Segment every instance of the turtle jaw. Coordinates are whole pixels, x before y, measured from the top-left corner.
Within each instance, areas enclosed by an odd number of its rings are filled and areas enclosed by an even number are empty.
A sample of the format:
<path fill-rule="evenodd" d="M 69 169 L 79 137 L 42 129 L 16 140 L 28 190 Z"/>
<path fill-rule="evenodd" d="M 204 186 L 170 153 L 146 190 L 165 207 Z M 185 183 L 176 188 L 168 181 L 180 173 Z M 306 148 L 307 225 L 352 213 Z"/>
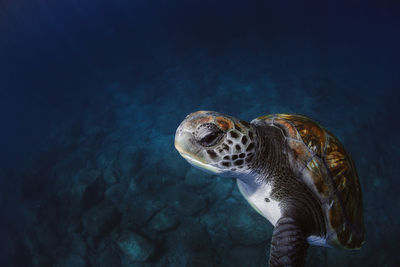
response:
<path fill-rule="evenodd" d="M 188 132 L 184 130 L 180 129 L 182 127 L 179 127 L 176 134 L 175 139 L 175 147 L 182 157 L 186 160 L 193 166 L 202 170 L 215 174 L 222 172 L 220 169 L 209 164 L 205 160 L 201 155 L 201 149 L 198 148 L 194 142 L 192 135 Z"/>
<path fill-rule="evenodd" d="M 221 170 L 211 165 L 206 164 L 199 159 L 197 159 L 191 155 L 184 153 L 182 153 L 178 150 L 184 159 L 188 161 L 191 165 L 203 171 L 214 174 L 218 174 L 222 171 Z"/>

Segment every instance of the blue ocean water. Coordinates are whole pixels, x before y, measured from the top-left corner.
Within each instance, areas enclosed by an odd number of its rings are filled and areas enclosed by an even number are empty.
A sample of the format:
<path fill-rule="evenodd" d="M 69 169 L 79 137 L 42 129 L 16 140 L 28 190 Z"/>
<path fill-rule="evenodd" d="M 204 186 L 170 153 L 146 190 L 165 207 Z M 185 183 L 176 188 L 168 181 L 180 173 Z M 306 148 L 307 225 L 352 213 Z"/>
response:
<path fill-rule="evenodd" d="M 258 116 L 273 113 L 300 113 L 315 119 L 339 137 L 355 161 L 362 185 L 366 231 L 366 242 L 361 250 L 352 251 L 314 247 L 308 249 L 307 266 L 399 266 L 400 260 L 397 250 L 400 233 L 399 160 L 400 18 L 400 4 L 396 1 L 268 1 L 264 0 L 244 1 L 125 0 L 105 1 L 1 0 L 0 5 L 0 242 L 0 266 L 267 266 L 272 226 L 249 206 L 240 194 L 233 180 L 202 173 L 190 167 L 174 148 L 175 129 L 187 114 L 199 110 L 214 110 L 249 121 Z"/>

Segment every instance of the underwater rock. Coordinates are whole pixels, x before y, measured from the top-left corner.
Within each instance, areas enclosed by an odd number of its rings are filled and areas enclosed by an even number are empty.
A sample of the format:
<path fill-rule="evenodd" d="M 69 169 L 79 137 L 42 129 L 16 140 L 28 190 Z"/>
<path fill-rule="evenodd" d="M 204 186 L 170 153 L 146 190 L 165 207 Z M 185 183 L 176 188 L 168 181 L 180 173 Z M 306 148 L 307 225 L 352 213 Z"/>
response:
<path fill-rule="evenodd" d="M 14 264 L 13 266 L 50 266 L 54 265 L 52 252 L 53 253 L 55 248 L 60 244 L 60 240 L 52 231 L 48 230 L 45 225 L 38 225 L 33 229 L 29 229 L 24 238 L 23 246 L 19 247 L 18 241 L 16 245 L 13 249 L 15 254 L 13 258 Z M 28 255 L 30 254 L 32 258 L 27 258 L 26 252 L 25 248 L 29 251 Z M 50 243 L 46 242 L 50 241 Z M 28 262 L 24 261 L 28 260 Z"/>
<path fill-rule="evenodd" d="M 144 159 L 144 155 L 142 151 L 138 148 L 134 146 L 128 146 L 130 147 L 125 147 L 120 151 L 117 154 L 117 158 L 114 162 L 113 166 L 115 170 L 116 171 L 122 176 L 125 178 L 129 179 L 130 177 L 134 176 L 137 171 L 138 167 L 136 167 L 141 165 L 141 164 Z"/>
<path fill-rule="evenodd" d="M 119 235 L 116 241 L 119 246 L 121 250 L 130 262 L 144 262 L 150 258 L 154 254 L 155 250 L 154 246 L 151 243 L 141 236 L 128 230 L 123 230 Z"/>
<path fill-rule="evenodd" d="M 178 199 L 174 202 L 174 206 L 178 211 L 178 212 L 183 214 L 184 215 L 194 215 L 198 213 L 202 210 L 206 208 L 207 204 L 207 202 L 205 198 L 197 194 L 191 194 L 186 192 L 182 190 L 177 197 Z"/>
<path fill-rule="evenodd" d="M 188 172 L 186 173 L 184 182 L 185 184 L 186 185 L 193 188 L 202 188 L 212 183 L 212 175 L 208 175 L 194 168 L 190 168 Z"/>
<path fill-rule="evenodd" d="M 87 252 L 87 249 L 86 244 L 84 240 L 80 234 L 75 233 L 71 235 L 70 245 L 69 243 L 69 245 L 71 249 L 71 253 L 82 256 L 85 256 Z"/>
<path fill-rule="evenodd" d="M 160 182 L 160 184 L 156 185 L 154 183 L 149 185 L 150 190 L 154 188 L 154 190 L 156 190 L 161 186 L 165 188 L 166 187 L 172 186 L 177 184 L 181 182 L 183 178 L 177 175 L 172 175 L 167 173 L 163 173 L 160 175 L 154 174 L 150 172 L 150 175 L 157 176 Z M 157 173 L 156 169 L 153 173 Z"/>
<path fill-rule="evenodd" d="M 103 173 L 104 181 L 109 185 L 115 184 L 117 181 L 117 174 L 115 170 L 112 169 L 114 168 L 106 168 Z"/>
<path fill-rule="evenodd" d="M 54 247 L 55 248 L 60 245 L 60 239 L 53 227 L 47 224 L 38 225 L 32 232 L 28 234 L 29 236 L 29 241 L 28 246 L 34 254 L 35 253 L 39 254 L 45 258 L 50 257 L 54 251 Z"/>
<path fill-rule="evenodd" d="M 216 180 L 212 192 L 213 199 L 220 200 L 224 200 L 230 196 L 233 190 L 236 185 L 236 181 L 232 179 L 219 177 L 215 177 Z"/>
<path fill-rule="evenodd" d="M 128 188 L 125 184 L 119 183 L 118 184 L 114 184 L 107 188 L 105 192 L 105 197 L 106 201 L 108 201 L 116 205 L 123 203 L 125 195 L 128 189 Z"/>
<path fill-rule="evenodd" d="M 217 253 L 217 252 L 210 248 L 205 248 L 205 249 L 201 251 L 196 251 L 194 254 L 193 252 L 188 255 L 189 260 L 185 266 L 192 267 L 214 266 L 221 266 L 220 261 L 220 259 Z M 237 266 L 235 265 L 225 265 L 228 266 Z"/>
<path fill-rule="evenodd" d="M 105 234 L 97 236 L 87 236 L 85 240 L 90 252 L 89 255 L 89 260 L 92 265 L 96 262 L 98 255 L 99 254 L 103 252 L 107 247 L 111 245 L 112 241 L 112 235 L 114 231 L 114 230 L 118 229 L 118 225 L 113 230 L 113 231 L 105 233 Z"/>
<path fill-rule="evenodd" d="M 113 267 L 117 267 L 121 266 L 121 259 L 119 255 L 115 249 L 110 246 L 108 246 L 108 247 L 101 251 L 96 258 L 94 266 L 101 267 L 108 267 L 112 266 Z"/>
<path fill-rule="evenodd" d="M 64 267 L 68 267 L 72 266 L 77 267 L 83 267 L 87 266 L 86 260 L 80 255 L 74 254 L 69 254 L 67 257 L 57 264 L 57 266 Z"/>
<path fill-rule="evenodd" d="M 242 205 L 235 210 L 232 209 L 227 225 L 231 238 L 236 242 L 243 245 L 253 245 L 266 243 L 270 240 L 272 233 L 272 228 L 269 222 L 256 212 L 249 207 Z"/>
<path fill-rule="evenodd" d="M 85 209 L 97 204 L 101 202 L 104 198 L 104 192 L 106 188 L 106 184 L 102 176 L 98 176 L 95 181 L 88 185 L 83 193 L 82 199 L 83 203 L 83 206 Z"/>
<path fill-rule="evenodd" d="M 230 252 L 229 263 L 226 263 L 227 266 L 231 266 L 252 267 L 266 267 L 268 262 L 267 247 L 266 249 L 267 244 L 265 246 L 245 247 L 241 247 L 243 246 L 233 248 Z"/>
<path fill-rule="evenodd" d="M 93 183 L 97 178 L 101 176 L 101 170 L 93 168 L 91 169 L 84 168 L 77 171 L 76 176 L 74 179 L 80 185 L 87 185 Z"/>
<path fill-rule="evenodd" d="M 82 222 L 85 233 L 86 232 L 93 237 L 97 237 L 101 235 L 104 235 L 108 233 L 119 223 L 121 219 L 121 215 L 117 208 L 112 205 L 102 204 L 94 207 L 85 212 L 82 217 Z"/>
<path fill-rule="evenodd" d="M 203 250 L 207 248 L 211 242 L 211 239 L 206 227 L 195 221 L 195 222 L 186 223 L 178 228 L 177 231 L 178 238 L 182 243 L 183 246 L 190 251 L 198 251 Z"/>
<path fill-rule="evenodd" d="M 135 203 L 133 201 L 123 213 L 123 217 L 121 223 L 121 228 L 125 229 L 129 229 L 133 227 L 141 227 L 145 225 L 157 212 L 164 208 L 165 204 L 157 200 L 142 198 L 137 198 Z"/>
<path fill-rule="evenodd" d="M 137 199 L 141 198 L 140 194 L 144 192 L 146 192 L 146 190 L 137 184 L 136 177 L 132 178 L 132 177 L 127 181 L 123 181 L 122 184 L 126 187 L 126 191 L 124 195 L 124 199 L 121 204 L 120 202 L 118 205 L 120 207 L 129 207 L 132 203 L 136 203 Z M 156 189 L 159 190 L 159 189 L 160 188 Z"/>
<path fill-rule="evenodd" d="M 224 207 L 220 205 L 215 205 L 211 207 L 209 211 L 201 215 L 200 219 L 202 224 L 206 226 L 210 234 L 213 239 L 226 240 L 230 239 L 226 226 L 226 222 L 229 218 L 230 215 L 226 213 L 228 213 Z"/>
<path fill-rule="evenodd" d="M 150 228 L 159 232 L 165 232 L 175 228 L 178 224 L 179 222 L 176 214 L 171 209 L 167 208 L 164 209 L 158 213 L 150 220 L 149 225 Z"/>

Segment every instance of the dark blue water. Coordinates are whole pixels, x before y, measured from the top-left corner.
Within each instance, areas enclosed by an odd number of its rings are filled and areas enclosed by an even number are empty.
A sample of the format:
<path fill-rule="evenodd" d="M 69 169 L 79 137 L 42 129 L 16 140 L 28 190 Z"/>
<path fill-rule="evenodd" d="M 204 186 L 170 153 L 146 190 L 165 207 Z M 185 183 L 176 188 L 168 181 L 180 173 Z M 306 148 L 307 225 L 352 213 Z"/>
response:
<path fill-rule="evenodd" d="M 191 168 L 173 148 L 175 129 L 188 113 L 201 109 L 214 110 L 247 120 L 270 113 L 299 113 L 312 117 L 337 135 L 354 158 L 362 184 L 366 229 L 366 244 L 358 251 L 310 247 L 306 266 L 399 266 L 400 260 L 397 249 L 400 236 L 399 158 L 400 22 L 400 5 L 395 1 L 197 1 L 155 1 L 2 0 L 0 5 L 0 235 L 1 266 L 267 266 L 272 226 L 248 206 L 236 188 L 234 181 L 201 173 Z"/>

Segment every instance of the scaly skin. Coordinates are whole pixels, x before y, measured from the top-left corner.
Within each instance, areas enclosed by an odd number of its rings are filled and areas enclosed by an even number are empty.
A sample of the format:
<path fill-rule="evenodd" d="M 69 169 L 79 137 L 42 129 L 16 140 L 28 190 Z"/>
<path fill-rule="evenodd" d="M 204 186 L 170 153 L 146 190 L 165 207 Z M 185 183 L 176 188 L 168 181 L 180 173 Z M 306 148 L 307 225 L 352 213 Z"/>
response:
<path fill-rule="evenodd" d="M 309 245 L 306 241 L 306 237 L 304 232 L 302 228 L 297 224 L 296 220 L 290 217 L 283 217 L 279 219 L 274 229 L 271 244 L 271 248 L 269 264 L 270 267 L 281 267 L 286 266 L 301 267 L 305 265 L 305 261 L 307 249 Z"/>

